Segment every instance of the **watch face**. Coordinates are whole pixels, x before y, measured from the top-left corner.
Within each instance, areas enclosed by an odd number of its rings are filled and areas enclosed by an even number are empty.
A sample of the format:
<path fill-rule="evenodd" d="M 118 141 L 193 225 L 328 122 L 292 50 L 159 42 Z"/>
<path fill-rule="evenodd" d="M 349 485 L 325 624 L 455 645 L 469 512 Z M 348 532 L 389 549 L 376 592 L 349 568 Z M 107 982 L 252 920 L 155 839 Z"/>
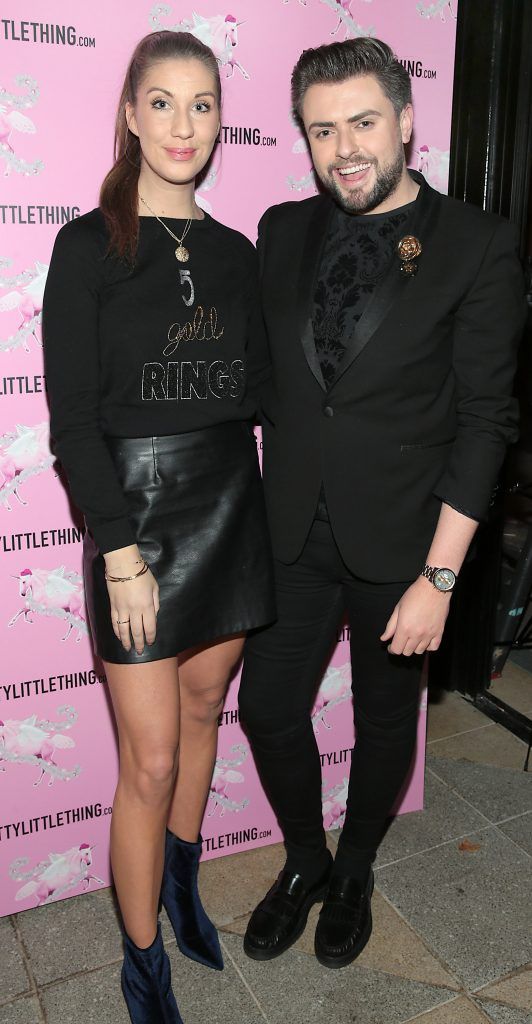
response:
<path fill-rule="evenodd" d="M 448 591 L 453 589 L 456 581 L 456 577 L 454 572 L 447 568 L 440 568 L 434 575 L 433 583 L 436 588 L 441 591 Z"/>

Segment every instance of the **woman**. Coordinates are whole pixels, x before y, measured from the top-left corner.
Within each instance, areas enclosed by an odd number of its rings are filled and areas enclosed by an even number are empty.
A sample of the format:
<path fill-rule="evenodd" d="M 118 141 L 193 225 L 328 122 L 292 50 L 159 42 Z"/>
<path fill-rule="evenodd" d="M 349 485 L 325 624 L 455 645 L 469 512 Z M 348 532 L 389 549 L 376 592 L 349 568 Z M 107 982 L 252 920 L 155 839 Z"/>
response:
<path fill-rule="evenodd" d="M 253 390 L 268 366 L 257 297 L 254 248 L 243 236 L 208 217 L 195 203 L 195 180 L 211 155 L 220 128 L 220 78 L 214 53 L 189 33 L 160 32 L 144 37 L 133 54 L 120 99 L 116 130 L 116 162 L 103 183 L 99 208 L 64 227 L 57 237 L 47 284 L 44 309 L 46 368 L 55 448 L 88 526 L 83 549 L 86 599 L 95 651 L 104 661 L 119 736 L 120 774 L 113 807 L 111 853 L 113 873 L 126 935 L 122 985 L 132 1022 L 181 1021 L 170 983 L 170 971 L 157 920 L 160 894 L 182 952 L 207 966 L 223 967 L 217 934 L 200 903 L 196 882 L 201 843 L 199 832 L 215 758 L 218 720 L 230 674 L 241 653 L 244 633 L 275 618 L 269 548 L 255 441 L 249 422 L 254 413 Z"/>

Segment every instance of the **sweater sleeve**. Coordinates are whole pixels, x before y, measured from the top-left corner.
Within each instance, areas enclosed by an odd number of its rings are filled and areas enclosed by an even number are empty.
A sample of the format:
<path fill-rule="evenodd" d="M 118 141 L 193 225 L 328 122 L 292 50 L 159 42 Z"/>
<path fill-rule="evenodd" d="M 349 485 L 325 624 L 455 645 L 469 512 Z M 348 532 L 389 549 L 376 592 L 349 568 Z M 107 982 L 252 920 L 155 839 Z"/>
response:
<path fill-rule="evenodd" d="M 132 544 L 136 540 L 128 516 L 127 504 L 101 431 L 99 413 L 100 385 L 98 324 L 103 265 L 101 239 L 93 227 L 78 220 L 64 226 L 56 238 L 46 285 L 43 308 L 43 333 L 46 379 L 51 411 L 51 432 L 55 453 L 66 471 L 73 499 L 84 515 L 89 529 L 102 553 Z"/>
<path fill-rule="evenodd" d="M 246 283 L 248 315 L 246 346 L 247 377 L 246 382 L 246 393 L 254 404 L 256 417 L 260 409 L 260 396 L 265 382 L 269 379 L 271 371 L 271 363 L 266 331 L 262 310 L 259 281 L 257 253 L 254 246 L 246 240 Z"/>

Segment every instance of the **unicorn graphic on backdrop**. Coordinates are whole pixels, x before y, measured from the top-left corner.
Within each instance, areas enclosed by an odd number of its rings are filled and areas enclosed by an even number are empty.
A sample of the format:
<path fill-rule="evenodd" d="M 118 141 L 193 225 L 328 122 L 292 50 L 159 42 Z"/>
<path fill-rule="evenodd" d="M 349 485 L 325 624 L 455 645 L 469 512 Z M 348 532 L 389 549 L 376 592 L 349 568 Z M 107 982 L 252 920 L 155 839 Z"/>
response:
<path fill-rule="evenodd" d="M 56 761 L 57 752 L 75 747 L 75 741 L 70 737 L 63 734 L 76 723 L 78 715 L 74 708 L 68 705 L 63 705 L 58 708 L 58 714 L 66 714 L 66 718 L 53 722 L 33 715 L 21 720 L 12 720 L 0 721 L 0 772 L 6 772 L 6 768 L 2 766 L 1 762 L 13 764 L 29 764 L 40 769 L 40 775 L 32 784 L 37 787 L 42 781 L 45 775 L 49 776 L 49 786 L 57 779 L 68 782 L 80 774 L 82 768 L 78 765 L 71 769 L 60 768 Z"/>
<path fill-rule="evenodd" d="M 26 270 L 12 278 L 0 277 L 0 288 L 6 287 L 13 281 L 20 282 L 19 286 L 0 297 L 0 313 L 17 310 L 21 318 L 21 322 L 15 333 L 4 340 L 0 340 L 0 351 L 8 351 L 22 346 L 27 354 L 31 351 L 28 340 L 31 336 L 41 348 L 41 341 L 36 329 L 41 326 L 43 298 L 47 275 L 49 266 L 36 260 L 33 269 Z M 0 267 L 9 265 L 11 261 L 0 258 Z"/>
<path fill-rule="evenodd" d="M 328 790 L 323 789 L 322 794 L 322 803 L 324 824 L 324 828 L 327 830 L 343 826 L 346 811 L 349 781 L 347 777 L 344 777 L 341 782 L 332 787 Z"/>
<path fill-rule="evenodd" d="M 14 157 L 16 156 L 14 147 L 11 142 L 13 132 L 17 132 L 25 134 L 35 134 L 36 130 L 34 122 L 27 116 L 16 110 L 9 111 L 7 106 L 0 104 L 0 149 L 4 152 L 8 151 Z M 6 165 L 5 176 L 9 175 L 14 164 L 6 159 Z"/>
<path fill-rule="evenodd" d="M 347 30 L 356 24 L 356 31 L 352 34 L 357 35 L 371 35 L 373 29 L 365 31 L 353 21 L 351 8 L 352 4 L 352 0 L 336 0 L 336 6 L 338 10 L 338 22 L 335 28 L 331 31 L 331 35 L 335 35 L 343 24 L 346 26 L 346 39 L 350 32 Z M 366 2 L 371 2 L 371 0 L 366 0 Z M 327 5 L 332 7 L 332 3 Z M 321 1 L 326 3 L 326 0 Z"/>
<path fill-rule="evenodd" d="M 244 783 L 246 777 L 236 769 L 246 761 L 249 753 L 248 748 L 242 744 L 236 744 L 229 749 L 235 754 L 234 758 L 217 757 L 210 787 L 209 799 L 214 805 L 207 816 L 211 817 L 219 807 L 221 817 L 226 811 L 237 812 L 243 810 L 249 803 L 249 799 L 245 797 L 240 803 L 233 800 L 227 795 L 227 787 Z"/>
<path fill-rule="evenodd" d="M 355 21 L 352 15 L 352 4 L 353 0 L 320 0 L 321 3 L 326 5 L 337 15 L 338 19 L 336 26 L 331 31 L 331 35 L 335 35 L 343 24 L 345 31 L 345 38 L 352 37 L 367 36 L 371 36 L 375 34 L 375 27 L 364 28 Z M 298 0 L 299 4 L 304 7 L 308 6 L 307 0 Z M 372 3 L 374 0 L 362 0 L 366 3 Z M 290 1 L 288 0 L 282 0 L 283 5 Z"/>
<path fill-rule="evenodd" d="M 422 144 L 416 152 L 418 156 L 418 164 L 417 168 L 425 177 L 431 186 L 441 192 L 446 192 L 448 187 L 450 152 L 440 150 L 435 147 L 431 147 Z"/>
<path fill-rule="evenodd" d="M 315 187 L 316 181 L 314 171 L 311 169 L 308 173 L 298 179 L 291 175 L 287 176 L 286 182 L 289 190 L 293 191 L 302 192 L 311 189 L 314 184 Z"/>
<path fill-rule="evenodd" d="M 345 30 L 345 38 L 354 37 L 369 37 L 375 35 L 375 28 L 372 26 L 366 28 L 356 22 L 351 13 L 352 0 L 321 0 L 321 2 L 330 8 L 338 16 L 338 21 L 335 27 L 331 32 L 331 35 L 335 35 L 339 30 L 342 25 Z"/>
<path fill-rule="evenodd" d="M 329 666 L 320 686 L 312 712 L 312 721 L 316 734 L 321 723 L 328 731 L 331 727 L 327 719 L 327 714 L 335 707 L 351 699 L 351 671 L 349 662 L 339 667 Z"/>
<path fill-rule="evenodd" d="M 338 7 L 342 7 L 350 13 L 351 4 L 352 0 L 337 0 Z M 302 6 L 306 7 L 308 4 L 307 0 L 298 0 L 298 3 Z M 291 0 L 280 0 L 284 4 L 288 4 Z M 362 2 L 368 3 L 372 3 L 374 0 L 362 0 Z M 341 23 L 341 19 L 337 27 L 338 28 Z"/>
<path fill-rule="evenodd" d="M 434 17 L 439 14 L 441 21 L 446 22 L 445 11 L 447 7 L 449 9 L 447 13 L 453 20 L 457 20 L 457 16 L 452 5 L 452 0 L 433 0 L 435 2 L 427 3 L 422 0 L 418 0 L 416 7 L 418 14 L 425 19 L 429 19 Z"/>
<path fill-rule="evenodd" d="M 37 102 L 40 92 L 36 81 L 27 75 L 22 74 L 16 77 L 15 82 L 18 87 L 26 86 L 26 92 L 21 95 L 12 93 L 0 85 L 0 156 L 5 162 L 5 176 L 9 176 L 12 170 L 27 176 L 39 174 L 43 169 L 44 165 L 42 161 L 38 160 L 31 163 L 17 156 L 13 143 L 14 133 L 25 135 L 36 133 L 36 125 L 24 111 L 34 106 Z"/>
<path fill-rule="evenodd" d="M 81 885 L 84 891 L 88 890 L 91 880 L 102 886 L 105 881 L 89 871 L 92 864 L 92 852 L 96 846 L 83 843 L 60 853 L 50 853 L 47 858 L 28 871 L 21 870 L 30 862 L 28 857 L 19 858 L 12 863 L 9 872 L 11 878 L 16 881 L 27 881 L 17 892 L 14 898 L 18 901 L 36 896 L 37 906 L 45 905 L 61 898 L 67 893 Z"/>
<path fill-rule="evenodd" d="M 219 158 L 220 147 L 216 146 L 211 165 L 206 175 L 200 182 L 196 189 L 195 196 L 197 205 L 211 216 L 213 212 L 210 201 L 205 197 L 204 193 L 208 193 L 216 186 L 220 169 L 220 156 Z"/>
<path fill-rule="evenodd" d="M 167 4 L 157 4 L 150 10 L 150 20 L 153 32 L 163 29 L 190 32 L 213 50 L 224 77 L 228 79 L 233 77 L 235 68 L 239 70 L 244 79 L 249 80 L 250 76 L 239 61 L 234 57 L 234 51 L 238 44 L 238 29 L 245 22 L 240 22 L 231 14 L 206 17 L 195 12 L 192 13 L 192 20 L 186 18 L 171 26 L 162 23 L 161 18 L 170 16 L 172 12 L 171 6 Z"/>
<path fill-rule="evenodd" d="M 312 166 L 308 172 L 302 176 L 297 178 L 292 175 L 286 176 L 286 183 L 289 190 L 301 192 L 309 189 L 316 185 L 316 180 Z M 294 115 L 291 113 L 291 122 L 298 134 L 292 146 L 292 153 L 298 155 L 308 155 L 308 147 L 306 139 L 301 133 L 300 125 Z"/>
<path fill-rule="evenodd" d="M 30 477 L 40 474 L 52 466 L 54 459 L 49 446 L 49 426 L 46 421 L 32 426 L 17 424 L 15 431 L 0 436 L 0 504 L 11 512 L 10 496 L 14 495 L 23 506 L 29 504 L 20 496 L 19 489 Z"/>
<path fill-rule="evenodd" d="M 23 617 L 25 622 L 32 624 L 34 614 L 62 619 L 68 623 L 67 631 L 60 641 L 66 641 L 73 631 L 77 633 L 76 642 L 80 642 L 82 636 L 88 634 L 84 611 L 83 580 L 79 574 L 62 566 L 52 569 L 23 569 L 19 575 L 14 577 L 19 583 L 19 594 L 24 600 L 24 605 L 9 621 L 8 626 L 13 627 L 19 618 Z"/>

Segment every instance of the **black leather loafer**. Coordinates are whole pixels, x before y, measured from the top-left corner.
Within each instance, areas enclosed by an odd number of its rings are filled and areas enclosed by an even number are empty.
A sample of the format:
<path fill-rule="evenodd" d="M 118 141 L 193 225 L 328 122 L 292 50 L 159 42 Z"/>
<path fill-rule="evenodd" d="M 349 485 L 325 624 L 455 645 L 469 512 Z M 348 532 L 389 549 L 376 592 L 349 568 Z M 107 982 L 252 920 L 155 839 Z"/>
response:
<path fill-rule="evenodd" d="M 329 968 L 340 968 L 349 964 L 360 954 L 370 938 L 372 929 L 371 898 L 374 886 L 374 876 L 371 868 L 364 890 L 356 880 L 347 876 L 333 876 L 319 916 L 315 937 L 315 954 L 320 963 Z"/>
<path fill-rule="evenodd" d="M 322 900 L 327 892 L 331 875 L 332 859 L 319 881 L 311 888 L 305 888 L 301 875 L 283 869 L 274 884 L 252 914 L 245 934 L 243 946 L 245 953 L 252 959 L 262 961 L 270 960 L 282 954 L 295 942 L 304 931 L 310 909 L 313 904 Z"/>

